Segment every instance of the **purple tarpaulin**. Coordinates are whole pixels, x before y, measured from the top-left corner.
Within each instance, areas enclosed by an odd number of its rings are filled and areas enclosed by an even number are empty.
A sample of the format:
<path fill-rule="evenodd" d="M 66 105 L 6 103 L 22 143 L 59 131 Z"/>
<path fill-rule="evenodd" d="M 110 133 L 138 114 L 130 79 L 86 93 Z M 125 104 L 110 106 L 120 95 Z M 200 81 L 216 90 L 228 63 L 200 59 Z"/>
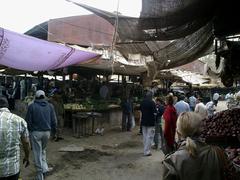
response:
<path fill-rule="evenodd" d="M 0 28 L 0 64 L 9 67 L 16 69 L 30 71 L 43 71 L 56 69 L 72 65 L 95 58 L 100 56 L 98 54 L 80 50 L 77 50 L 73 48 L 65 46 L 55 43 L 42 40 L 32 37 L 25 35 L 20 34 Z"/>

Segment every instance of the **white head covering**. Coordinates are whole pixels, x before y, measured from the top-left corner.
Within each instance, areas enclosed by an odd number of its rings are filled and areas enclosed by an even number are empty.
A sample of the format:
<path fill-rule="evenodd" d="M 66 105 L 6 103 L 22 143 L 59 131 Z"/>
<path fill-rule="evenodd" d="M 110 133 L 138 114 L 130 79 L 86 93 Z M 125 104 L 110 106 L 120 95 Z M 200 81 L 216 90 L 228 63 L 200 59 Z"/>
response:
<path fill-rule="evenodd" d="M 44 96 L 45 98 L 45 92 L 43 90 L 39 90 L 37 91 L 36 92 L 35 97 L 38 98 L 41 96 Z"/>

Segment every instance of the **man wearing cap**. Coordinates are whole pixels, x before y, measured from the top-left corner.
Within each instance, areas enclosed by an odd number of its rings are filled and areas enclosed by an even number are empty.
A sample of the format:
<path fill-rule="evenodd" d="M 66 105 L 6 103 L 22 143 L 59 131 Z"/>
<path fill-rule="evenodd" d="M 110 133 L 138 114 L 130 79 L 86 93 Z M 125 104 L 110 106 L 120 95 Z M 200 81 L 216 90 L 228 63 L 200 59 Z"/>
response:
<path fill-rule="evenodd" d="M 37 170 L 37 175 L 36 180 L 43 180 L 44 178 L 44 174 L 48 172 L 49 172 L 49 170 L 46 158 L 46 148 L 48 140 L 50 137 L 51 131 L 54 136 L 56 132 L 56 116 L 53 105 L 47 102 L 45 98 L 45 92 L 39 89 L 36 93 L 34 102 L 33 103 L 29 105 L 26 117 L 26 120 L 28 125 L 28 129 L 30 133 L 30 139 L 32 147 L 35 164 L 35 166 Z"/>
<path fill-rule="evenodd" d="M 23 162 L 26 168 L 29 164 L 29 151 L 30 147 L 28 135 L 27 124 L 24 119 L 16 115 L 11 113 L 8 108 L 8 103 L 6 99 L 6 98 L 1 97 L 0 100 L 0 180 L 18 180 L 19 175 L 20 171 L 20 144 L 22 143 L 25 156 L 24 155 Z"/>

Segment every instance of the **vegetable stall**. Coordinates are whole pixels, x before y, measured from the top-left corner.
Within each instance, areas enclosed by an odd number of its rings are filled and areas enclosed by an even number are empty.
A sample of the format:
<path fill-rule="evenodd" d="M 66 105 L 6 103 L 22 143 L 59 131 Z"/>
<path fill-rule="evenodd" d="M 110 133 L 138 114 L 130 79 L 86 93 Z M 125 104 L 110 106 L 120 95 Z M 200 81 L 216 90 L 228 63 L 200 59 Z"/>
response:
<path fill-rule="evenodd" d="M 93 134 L 96 129 L 99 128 L 104 128 L 106 129 L 118 126 L 121 122 L 122 114 L 121 105 L 120 107 L 121 100 L 118 98 L 106 100 L 102 99 L 97 100 L 95 99 L 87 98 L 85 99 L 80 101 L 76 101 L 73 103 L 68 103 L 64 104 L 65 113 L 68 126 L 73 128 L 73 130 L 78 128 L 74 126 L 86 126 L 86 130 L 85 131 L 91 132 L 87 134 L 92 134 Z M 85 122 L 79 122 L 80 124 L 79 125 L 77 121 L 83 121 L 81 120 L 85 120 Z M 80 132 L 79 131 L 80 134 L 85 135 L 86 135 L 86 133 Z"/>

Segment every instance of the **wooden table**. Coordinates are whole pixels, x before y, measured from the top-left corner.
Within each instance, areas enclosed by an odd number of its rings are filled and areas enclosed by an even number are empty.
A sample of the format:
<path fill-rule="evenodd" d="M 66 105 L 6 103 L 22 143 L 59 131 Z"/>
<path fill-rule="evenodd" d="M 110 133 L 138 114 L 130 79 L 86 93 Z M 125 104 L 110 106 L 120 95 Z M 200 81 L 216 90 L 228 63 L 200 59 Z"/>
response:
<path fill-rule="evenodd" d="M 117 111 L 117 115 L 121 114 L 121 109 L 119 106 L 115 106 L 110 108 L 102 110 L 97 111 L 93 110 L 93 111 L 85 109 L 65 109 L 65 124 L 67 127 L 71 127 L 73 129 L 73 133 L 75 137 L 78 137 L 92 135 L 95 133 L 95 129 L 97 125 L 101 124 L 105 124 L 106 125 L 106 122 L 110 127 L 116 120 L 117 122 L 122 118 L 115 115 Z"/>
<path fill-rule="evenodd" d="M 88 129 L 87 126 L 87 122 L 89 118 L 88 118 L 89 116 L 85 113 L 75 113 L 77 114 L 72 114 L 72 122 L 73 136 L 78 138 L 82 136 L 86 136 L 89 135 Z"/>

